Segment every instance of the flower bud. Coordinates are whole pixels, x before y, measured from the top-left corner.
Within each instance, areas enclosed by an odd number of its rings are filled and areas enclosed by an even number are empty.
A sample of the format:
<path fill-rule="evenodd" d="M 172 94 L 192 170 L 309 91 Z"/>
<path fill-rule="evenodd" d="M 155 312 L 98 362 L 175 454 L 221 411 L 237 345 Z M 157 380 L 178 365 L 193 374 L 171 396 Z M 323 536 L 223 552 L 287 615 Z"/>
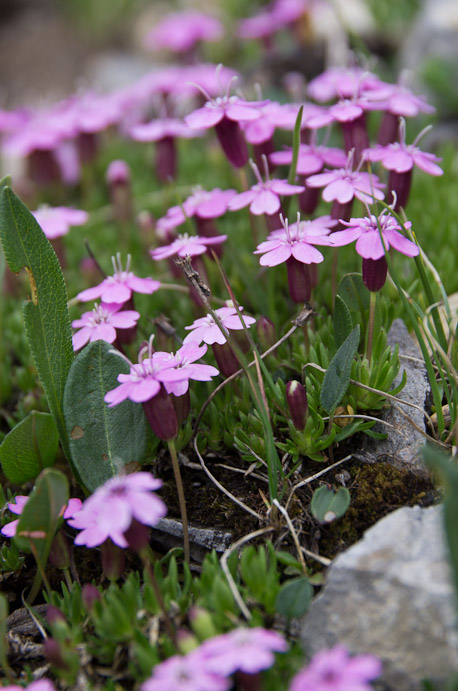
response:
<path fill-rule="evenodd" d="M 101 546 L 102 569 L 105 577 L 112 581 L 118 580 L 122 575 L 124 571 L 125 561 L 125 555 L 123 549 L 116 545 L 108 538 Z"/>
<path fill-rule="evenodd" d="M 81 593 L 82 600 L 84 607 L 89 612 L 97 601 L 101 601 L 102 597 L 100 592 L 93 584 L 87 583 L 83 585 Z"/>
<path fill-rule="evenodd" d="M 68 662 L 65 660 L 62 649 L 62 645 L 54 638 L 47 638 L 44 642 L 44 654 L 46 658 L 51 664 L 54 668 L 64 671 L 69 671 L 70 668 Z"/>
<path fill-rule="evenodd" d="M 132 197 L 130 179 L 130 170 L 128 164 L 122 160 L 114 160 L 109 164 L 106 174 L 106 178 L 110 193 L 111 201 L 113 208 L 114 217 L 121 222 L 125 222 L 131 220 L 132 216 Z"/>
<path fill-rule="evenodd" d="M 293 257 L 291 257 L 286 261 L 287 271 L 288 285 L 291 299 L 298 304 L 304 303 L 309 301 L 311 293 L 311 287 L 309 271 L 309 266 L 297 260 Z"/>
<path fill-rule="evenodd" d="M 221 121 L 215 125 L 215 130 L 221 146 L 228 160 L 234 167 L 239 168 L 243 167 L 248 161 L 248 151 L 245 139 L 242 130 L 237 122 L 224 116 Z"/>
<path fill-rule="evenodd" d="M 256 327 L 257 337 L 263 353 L 264 352 L 274 345 L 277 340 L 276 330 L 274 325 L 272 321 L 263 315 L 257 320 Z"/>
<path fill-rule="evenodd" d="M 60 621 L 66 623 L 66 619 L 62 611 L 54 605 L 48 604 L 46 612 L 46 616 L 49 623 L 53 624 Z"/>
<path fill-rule="evenodd" d="M 230 376 L 240 369 L 240 364 L 228 342 L 221 344 L 213 343 L 212 348 L 218 367 L 223 376 L 228 377 Z"/>
<path fill-rule="evenodd" d="M 385 284 L 387 273 L 387 264 L 385 256 L 384 256 L 376 260 L 363 258 L 362 265 L 362 274 L 363 282 L 367 289 L 372 292 L 378 292 Z"/>
<path fill-rule="evenodd" d="M 171 396 L 168 395 L 162 384 L 159 393 L 149 400 L 142 404 L 145 413 L 152 430 L 161 440 L 168 441 L 175 438 L 178 432 L 178 422 Z"/>
<path fill-rule="evenodd" d="M 286 400 L 291 419 L 296 429 L 301 431 L 305 428 L 308 406 L 307 397 L 305 387 L 303 384 L 296 380 L 291 380 L 286 385 Z"/>

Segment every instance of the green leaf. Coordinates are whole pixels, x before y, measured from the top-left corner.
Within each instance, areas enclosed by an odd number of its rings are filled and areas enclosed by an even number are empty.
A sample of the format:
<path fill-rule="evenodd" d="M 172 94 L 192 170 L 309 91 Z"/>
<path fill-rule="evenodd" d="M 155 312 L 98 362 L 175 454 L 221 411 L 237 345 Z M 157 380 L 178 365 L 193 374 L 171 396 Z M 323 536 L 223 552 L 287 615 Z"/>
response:
<path fill-rule="evenodd" d="M 340 282 L 337 293 L 343 300 L 348 308 L 349 309 L 355 311 L 363 311 L 369 309 L 370 295 L 362 280 L 362 275 L 358 273 L 348 273 Z"/>
<path fill-rule="evenodd" d="M 30 412 L 28 416 L 14 427 L 7 435 L 0 446 L 0 461 L 3 471 L 10 482 L 19 485 L 36 478 L 43 468 L 53 466 L 58 448 L 58 433 L 52 416 L 48 413 L 39 412 L 34 410 Z"/>
<path fill-rule="evenodd" d="M 68 480 L 62 473 L 54 469 L 46 468 L 38 477 L 33 491 L 24 507 L 19 519 L 14 540 L 20 550 L 32 552 L 37 563 L 38 568 L 32 588 L 27 598 L 29 603 L 33 602 L 40 589 L 43 574 L 55 534 L 61 522 L 61 518 L 69 498 Z"/>
<path fill-rule="evenodd" d="M 58 260 L 47 238 L 31 213 L 8 186 L 1 185 L 0 206 L 0 238 L 8 265 L 13 272 L 18 273 L 24 266 L 28 274 L 31 291 L 31 299 L 24 303 L 23 310 L 26 333 L 36 367 L 48 401 L 49 408 L 56 425 L 64 452 L 69 456 L 69 449 L 62 408 L 64 389 L 69 368 L 74 356 L 73 352 L 70 321 L 67 306 L 67 294 L 63 276 Z"/>
<path fill-rule="evenodd" d="M 277 596 L 275 606 L 276 611 L 281 615 L 290 619 L 294 617 L 300 617 L 304 615 L 308 608 L 310 602 L 313 596 L 313 588 L 307 577 L 303 576 L 298 578 L 292 579 L 285 583 L 280 590 Z"/>
<path fill-rule="evenodd" d="M 333 489 L 329 489 L 326 485 L 323 485 L 314 492 L 311 503 L 311 510 L 314 517 L 321 523 L 330 523 L 344 515 L 350 504 L 350 493 L 346 488 L 340 487 L 336 493 Z"/>
<path fill-rule="evenodd" d="M 353 326 L 351 314 L 345 302 L 341 296 L 337 294 L 335 299 L 333 320 L 334 324 L 334 334 L 336 347 L 339 348 L 352 331 Z"/>
<path fill-rule="evenodd" d="M 360 330 L 358 323 L 336 352 L 329 365 L 324 376 L 320 396 L 320 402 L 323 408 L 332 416 L 337 406 L 347 390 L 349 384 L 352 362 L 357 350 L 359 342 Z"/>
<path fill-rule="evenodd" d="M 112 346 L 102 340 L 91 343 L 78 354 L 70 368 L 64 398 L 64 411 L 67 433 L 69 438 L 71 459 L 85 487 L 92 492 L 101 484 L 118 473 L 127 464 L 134 461 L 141 462 L 145 452 L 147 440 L 147 425 L 142 406 L 128 400 L 109 409 L 104 401 L 104 397 L 108 391 L 119 385 L 117 379 L 118 373 L 129 373 L 129 364 L 112 351 Z"/>

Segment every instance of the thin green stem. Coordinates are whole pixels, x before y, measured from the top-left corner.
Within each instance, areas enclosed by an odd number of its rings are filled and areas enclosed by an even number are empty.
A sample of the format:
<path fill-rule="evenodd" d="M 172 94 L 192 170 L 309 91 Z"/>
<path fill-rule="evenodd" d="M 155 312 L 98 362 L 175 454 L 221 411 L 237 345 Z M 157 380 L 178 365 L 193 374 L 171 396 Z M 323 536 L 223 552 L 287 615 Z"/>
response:
<path fill-rule="evenodd" d="M 175 443 L 176 442 L 172 439 L 168 441 L 168 446 L 171 458 L 174 475 L 177 488 L 183 531 L 183 541 L 185 561 L 189 564 L 190 562 L 190 554 L 189 537 L 188 522 L 185 497 L 182 480 Z"/>

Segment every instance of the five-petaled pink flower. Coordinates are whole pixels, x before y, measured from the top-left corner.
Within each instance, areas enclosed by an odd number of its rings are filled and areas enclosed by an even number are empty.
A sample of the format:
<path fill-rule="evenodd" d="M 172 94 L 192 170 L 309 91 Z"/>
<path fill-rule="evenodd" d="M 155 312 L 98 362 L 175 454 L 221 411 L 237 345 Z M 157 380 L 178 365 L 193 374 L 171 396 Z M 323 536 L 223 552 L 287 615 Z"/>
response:
<path fill-rule="evenodd" d="M 121 477 L 113 477 L 97 488 L 91 496 L 85 500 L 80 511 L 75 514 L 72 519 L 68 521 L 69 525 L 81 531 L 75 539 L 75 544 L 93 547 L 101 544 L 109 538 L 120 547 L 127 547 L 128 543 L 124 535 L 134 520 L 144 525 L 153 526 L 167 513 L 167 509 L 163 501 L 151 491 L 162 487 L 162 481 L 155 478 L 149 472 L 139 472 Z"/>
<path fill-rule="evenodd" d="M 32 213 L 48 239 L 54 239 L 66 235 L 72 226 L 77 226 L 84 225 L 88 219 L 88 215 L 86 211 L 67 207 L 52 207 L 44 206 L 32 212 Z"/>
<path fill-rule="evenodd" d="M 418 141 L 429 128 L 422 130 L 411 145 L 407 145 L 405 141 L 405 125 L 401 118 L 400 133 L 400 141 L 391 143 L 386 146 L 378 146 L 372 149 L 366 149 L 364 152 L 364 159 L 373 162 L 380 161 L 387 170 L 399 173 L 406 173 L 411 170 L 415 165 L 422 170 L 427 173 L 434 176 L 440 176 L 444 173 L 437 163 L 442 160 L 432 153 L 421 151 L 417 145 Z"/>
<path fill-rule="evenodd" d="M 151 294 L 157 290 L 160 286 L 160 282 L 151 278 L 141 278 L 136 276 L 130 269 L 131 255 L 128 255 L 125 271 L 122 267 L 120 252 L 115 257 L 111 257 L 114 271 L 113 275 L 106 278 L 97 286 L 84 290 L 77 294 L 77 298 L 83 302 L 94 300 L 100 298 L 105 303 L 113 303 L 124 304 L 130 300 L 133 292 L 145 294 Z"/>
<path fill-rule="evenodd" d="M 89 342 L 103 340 L 111 344 L 115 341 L 117 336 L 116 329 L 128 329 L 134 327 L 141 315 L 135 310 L 122 310 L 122 303 L 102 303 L 94 306 L 93 311 L 84 313 L 81 318 L 72 322 L 72 327 L 80 330 L 73 335 L 73 346 L 74 350 L 79 350 Z"/>
<path fill-rule="evenodd" d="M 226 234 L 214 237 L 190 236 L 186 233 L 178 236 L 170 245 L 162 246 L 150 251 L 151 256 L 156 261 L 178 255 L 179 257 L 194 256 L 200 255 L 207 252 L 208 246 L 223 243 L 227 238 Z"/>
<path fill-rule="evenodd" d="M 374 199 L 383 200 L 385 194 L 381 191 L 384 186 L 376 175 L 372 175 L 366 172 L 357 171 L 352 170 L 350 164 L 344 168 L 333 170 L 326 170 L 322 173 L 308 177 L 305 184 L 309 187 L 324 187 L 322 195 L 324 200 L 328 202 L 336 200 L 340 204 L 347 204 L 355 197 L 364 202 L 369 203 L 373 203 Z"/>
<path fill-rule="evenodd" d="M 356 250 L 360 256 L 366 259 L 378 260 L 386 254 L 380 237 L 380 233 L 387 250 L 391 247 L 409 257 L 416 257 L 419 253 L 419 247 L 413 242 L 402 234 L 402 229 L 395 217 L 383 211 L 378 217 L 372 214 L 362 218 L 353 218 L 348 222 L 341 222 L 349 228 L 333 233 L 330 239 L 330 244 L 338 246 L 346 245 L 356 240 Z M 408 230 L 412 225 L 410 221 L 403 224 Z"/>
<path fill-rule="evenodd" d="M 313 220 L 303 221 L 289 225 L 285 219 L 283 228 L 276 230 L 269 234 L 267 240 L 259 244 L 253 254 L 264 254 L 260 259 L 261 266 L 274 266 L 287 261 L 292 257 L 303 264 L 321 263 L 325 257 L 313 245 L 320 245 L 329 246 L 331 242 L 329 236 L 332 228 L 338 222 L 327 216 L 323 216 Z"/>
<path fill-rule="evenodd" d="M 36 681 L 35 681 L 25 687 L 13 684 L 1 687 L 3 691 L 24 691 L 24 687 L 28 691 L 55 691 L 55 687 L 51 681 L 46 679 L 41 679 Z"/>
<path fill-rule="evenodd" d="M 275 660 L 274 652 L 286 652 L 288 647 L 286 642 L 280 634 L 272 630 L 268 630 L 261 627 L 249 628 L 241 627 L 207 640 L 201 645 L 200 649 L 204 659 L 204 665 L 207 670 L 212 671 L 226 677 L 237 671 L 241 671 L 248 674 L 254 674 L 272 666 Z"/>
<path fill-rule="evenodd" d="M 200 647 L 184 656 L 175 655 L 156 665 L 153 669 L 152 676 L 141 685 L 140 691 L 226 691 L 231 685 L 218 671 L 212 672 L 206 669 Z"/>
<path fill-rule="evenodd" d="M 24 508 L 30 497 L 26 495 L 18 495 L 14 498 L 14 502 L 8 503 L 8 509 L 13 513 L 17 515 L 21 515 Z M 82 504 L 81 500 L 77 498 L 70 498 L 62 514 L 64 519 L 70 519 L 77 512 L 81 510 Z M 7 537 L 13 537 L 16 533 L 17 527 L 19 522 L 19 518 L 6 524 L 1 530 L 1 534 Z"/>
<path fill-rule="evenodd" d="M 303 192 L 305 187 L 297 185 L 290 185 L 286 179 L 269 179 L 266 171 L 266 180 L 263 181 L 256 165 L 251 164 L 258 181 L 251 189 L 236 195 L 229 201 L 228 208 L 233 211 L 238 210 L 250 205 L 250 210 L 253 215 L 261 215 L 263 214 L 272 215 L 278 212 L 281 208 L 280 195 L 290 196 Z"/>
<path fill-rule="evenodd" d="M 190 342 L 185 344 L 175 353 L 157 352 L 153 354 L 153 359 L 156 364 L 164 364 L 167 368 L 167 379 L 163 382 L 165 390 L 170 394 L 177 396 L 182 396 L 189 390 L 189 379 L 200 381 L 211 381 L 212 376 L 216 376 L 220 373 L 216 368 L 210 365 L 202 364 L 195 361 L 202 359 L 208 349 L 206 345 L 199 346 L 196 342 Z"/>
<path fill-rule="evenodd" d="M 381 672 L 381 662 L 375 656 L 368 654 L 362 654 L 351 657 L 344 646 L 338 645 L 332 649 L 321 651 L 314 656 L 309 665 L 294 677 L 288 691 L 371 691 L 372 687 L 369 682 L 377 678 Z"/>
<path fill-rule="evenodd" d="M 183 341 L 186 344 L 194 343 L 199 345 L 203 342 L 209 345 L 226 343 L 226 338 L 219 328 L 212 316 L 209 314 L 196 320 L 189 326 L 185 326 L 185 329 L 190 331 Z M 228 330 L 241 330 L 244 328 L 240 318 L 235 307 L 228 306 L 214 310 L 217 316 L 221 322 L 223 327 Z M 243 314 L 243 321 L 246 327 L 251 326 L 256 320 L 252 317 Z M 242 306 L 239 310 L 243 310 Z"/>

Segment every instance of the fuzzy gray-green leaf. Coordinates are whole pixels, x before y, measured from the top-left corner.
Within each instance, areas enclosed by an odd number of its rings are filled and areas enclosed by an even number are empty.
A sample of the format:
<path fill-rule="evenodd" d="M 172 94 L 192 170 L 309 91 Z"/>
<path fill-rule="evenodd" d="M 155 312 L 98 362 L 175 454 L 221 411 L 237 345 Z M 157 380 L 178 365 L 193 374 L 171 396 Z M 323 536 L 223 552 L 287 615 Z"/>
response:
<path fill-rule="evenodd" d="M 333 415 L 335 409 L 341 400 L 347 390 L 350 380 L 351 366 L 359 344 L 360 328 L 358 323 L 336 352 L 329 365 L 324 376 L 320 396 L 320 403 L 329 415 Z"/>
<path fill-rule="evenodd" d="M 54 419 L 64 451 L 67 455 L 69 451 L 62 408 L 64 389 L 69 368 L 74 356 L 73 352 L 70 321 L 67 306 L 67 294 L 63 275 L 56 255 L 45 235 L 32 214 L 3 180 L 0 184 L 0 238 L 8 265 L 13 272 L 18 273 L 23 267 L 27 271 L 30 283 L 31 297 L 23 306 L 23 310 L 26 333 L 36 367 L 47 398 L 50 411 Z"/>
<path fill-rule="evenodd" d="M 346 488 L 341 487 L 336 491 L 330 489 L 324 484 L 314 492 L 311 503 L 311 511 L 313 516 L 322 524 L 330 523 L 344 515 L 350 504 L 350 493 Z"/>
<path fill-rule="evenodd" d="M 125 361 L 113 352 L 112 346 L 103 341 L 96 341 L 88 345 L 75 359 L 70 369 L 64 397 L 64 411 L 72 461 L 82 481 L 88 490 L 93 491 L 101 484 L 118 473 L 127 464 L 134 461 L 141 462 L 146 446 L 146 420 L 141 405 L 127 400 L 116 406 L 109 408 L 104 401 L 104 397 L 108 391 L 119 385 L 117 379 L 119 373 L 129 373 L 129 366 Z"/>

